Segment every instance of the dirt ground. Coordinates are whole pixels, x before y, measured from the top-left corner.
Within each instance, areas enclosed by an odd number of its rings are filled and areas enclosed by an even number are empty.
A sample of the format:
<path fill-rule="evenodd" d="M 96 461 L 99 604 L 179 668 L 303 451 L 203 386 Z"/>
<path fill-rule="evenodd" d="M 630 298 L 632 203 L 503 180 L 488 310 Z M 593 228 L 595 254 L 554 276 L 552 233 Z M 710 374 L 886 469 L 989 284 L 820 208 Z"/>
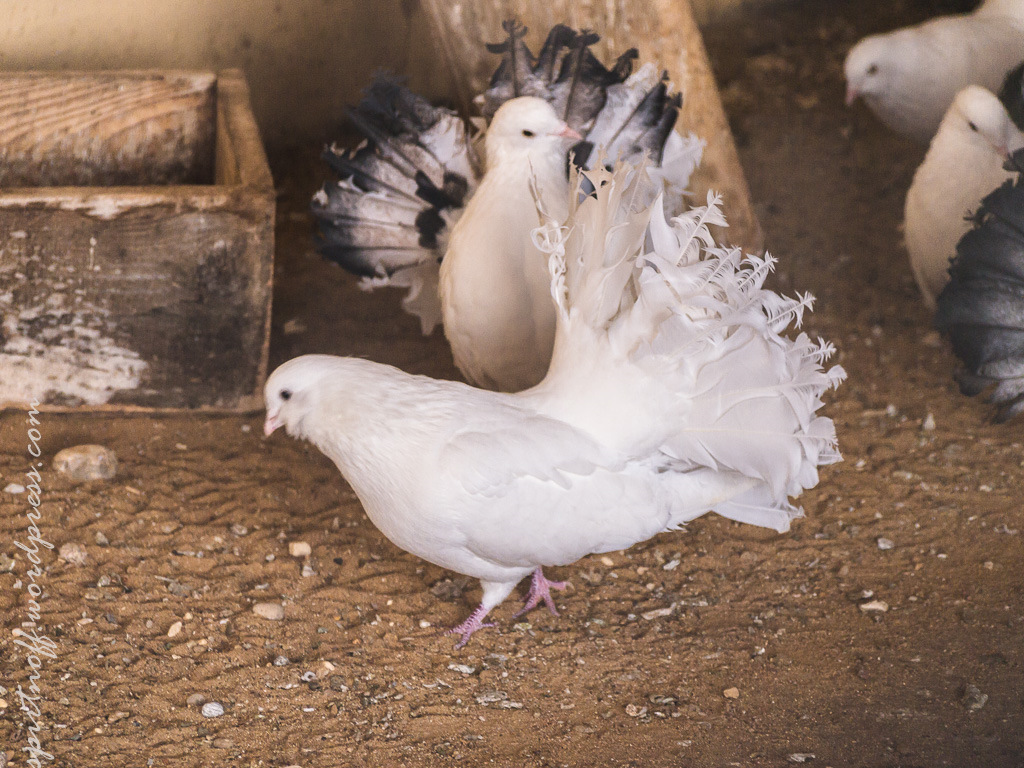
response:
<path fill-rule="evenodd" d="M 993 426 L 991 406 L 960 396 L 950 376 L 955 364 L 917 295 L 898 232 L 903 197 L 924 150 L 890 135 L 865 109 L 842 106 L 841 59 L 860 35 L 923 19 L 936 3 L 807 0 L 709 27 L 707 41 L 770 250 L 781 259 L 776 286 L 819 297 L 807 328 L 835 342 L 850 377 L 828 404 L 846 461 L 824 471 L 820 485 L 801 499 L 808 515 L 783 536 L 709 516 L 676 533 L 550 573 L 574 584 L 559 600 L 560 618 L 537 611 L 515 626 L 513 600 L 497 610 L 498 629 L 479 632 L 461 652 L 438 630 L 464 618 L 480 594 L 478 586 L 399 551 L 377 533 L 332 465 L 313 448 L 278 435 L 263 439 L 260 418 L 41 416 L 43 460 L 68 445 L 97 442 L 115 450 L 122 466 L 115 480 L 72 487 L 48 468 L 43 472 L 42 534 L 57 546 L 77 542 L 88 556 L 82 566 L 45 556 L 42 630 L 59 642 L 56 658 L 42 660 L 40 741 L 59 766 L 504 766 L 868 766 L 997 768 L 1024 765 L 1021 422 Z M 364 295 L 311 251 L 306 205 L 320 172 L 307 154 L 272 158 L 281 193 L 272 363 L 311 351 L 363 356 L 435 376 L 456 376 L 440 333 L 425 340 L 391 295 Z M 10 632 L 26 620 L 26 557 L 12 542 L 27 540 L 26 496 L 0 493 L 1 745 L 19 766 L 28 735 L 15 688 L 28 683 L 28 660 Z M 30 461 L 24 413 L 0 415 L 0 486 L 22 481 Z M 223 705 L 224 715 L 208 719 L 188 699 L 196 693 Z M 284 604 L 284 620 L 271 622 L 252 611 L 263 600 Z M 313 548 L 307 562 L 288 555 L 290 541 Z M 882 600 L 888 611 L 863 610 Z"/>

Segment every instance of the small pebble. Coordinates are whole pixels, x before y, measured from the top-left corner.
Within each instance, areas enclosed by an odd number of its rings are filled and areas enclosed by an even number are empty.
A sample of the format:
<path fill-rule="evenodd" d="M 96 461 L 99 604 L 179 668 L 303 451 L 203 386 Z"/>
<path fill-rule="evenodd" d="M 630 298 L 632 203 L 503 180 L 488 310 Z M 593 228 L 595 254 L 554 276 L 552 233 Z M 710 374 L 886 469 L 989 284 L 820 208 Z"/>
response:
<path fill-rule="evenodd" d="M 225 711 L 223 705 L 217 702 L 208 702 L 202 706 L 201 712 L 204 717 L 213 718 L 223 715 Z"/>
<path fill-rule="evenodd" d="M 315 672 L 311 670 L 305 672 L 300 676 L 300 680 L 304 682 L 309 682 L 314 681 L 318 678 Z"/>
<path fill-rule="evenodd" d="M 277 655 L 273 661 L 273 665 L 277 667 L 281 667 L 286 666 L 290 664 L 289 658 L 283 655 Z"/>
<path fill-rule="evenodd" d="M 253 612 L 266 619 L 273 621 L 281 621 L 284 617 L 284 609 L 280 604 L 267 602 L 263 602 L 253 605 Z"/>
<path fill-rule="evenodd" d="M 192 693 L 186 700 L 186 705 L 195 707 L 203 705 L 206 701 L 205 695 L 201 693 Z"/>
<path fill-rule="evenodd" d="M 224 737 L 220 737 L 213 740 L 212 745 L 214 748 L 221 749 L 232 749 L 235 745 L 233 741 L 229 738 Z"/>
<path fill-rule="evenodd" d="M 815 759 L 816 755 L 812 753 L 791 753 L 788 757 L 789 762 L 796 763 L 803 763 L 811 761 Z"/>
<path fill-rule="evenodd" d="M 60 547 L 59 552 L 59 558 L 72 565 L 83 566 L 88 558 L 85 550 L 81 545 L 71 542 L 67 542 Z"/>
<path fill-rule="evenodd" d="M 9 705 L 6 699 L 0 699 L 0 709 L 6 709 Z"/>
<path fill-rule="evenodd" d="M 610 557 L 606 556 L 602 556 L 600 559 L 601 563 L 608 567 L 614 567 L 614 561 Z"/>
<path fill-rule="evenodd" d="M 236 522 L 231 524 L 230 528 L 230 532 L 234 535 L 240 537 L 246 536 L 249 532 L 247 527 L 244 525 Z"/>
<path fill-rule="evenodd" d="M 476 671 L 474 667 L 462 664 L 453 664 L 448 664 L 448 669 L 453 670 L 459 672 L 464 675 L 471 675 Z"/>
<path fill-rule="evenodd" d="M 107 721 L 109 723 L 115 723 L 129 716 L 129 712 L 119 711 L 108 716 Z"/>
<path fill-rule="evenodd" d="M 933 414 L 929 412 L 924 419 L 921 427 L 923 431 L 934 431 L 936 428 L 936 422 Z"/>
<path fill-rule="evenodd" d="M 23 485 L 15 483 L 10 483 L 3 489 L 5 493 L 16 495 L 24 493 L 26 489 Z"/>
<path fill-rule="evenodd" d="M 859 608 L 861 611 L 866 613 L 871 612 L 887 612 L 890 607 L 885 601 L 875 599 L 861 604 L 860 603 Z"/>
<path fill-rule="evenodd" d="M 95 543 L 99 546 L 104 547 L 108 546 L 110 542 L 108 538 L 104 533 L 100 531 L 95 531 L 94 537 Z"/>
<path fill-rule="evenodd" d="M 631 717 L 642 717 L 646 715 L 648 710 L 647 707 L 639 707 L 636 705 L 631 703 L 626 705 L 625 710 L 626 714 Z"/>
<path fill-rule="evenodd" d="M 52 468 L 73 482 L 83 482 L 95 480 L 110 480 L 117 474 L 118 463 L 114 452 L 104 446 L 94 445 L 79 445 L 71 448 L 67 448 L 57 453 L 53 460 Z"/>
<path fill-rule="evenodd" d="M 308 563 L 302 565 L 301 573 L 302 578 L 308 578 L 314 576 L 316 572 Z"/>
<path fill-rule="evenodd" d="M 177 621 L 172 624 L 168 630 L 167 637 L 172 638 L 177 636 L 181 632 L 183 624 L 181 621 Z"/>
<path fill-rule="evenodd" d="M 723 695 L 727 698 L 734 699 L 738 699 L 740 695 L 739 689 L 735 687 L 731 687 L 723 691 Z"/>
<path fill-rule="evenodd" d="M 339 675 L 331 675 L 329 678 L 329 686 L 332 690 L 342 692 L 347 691 L 348 687 L 345 683 L 343 678 Z"/>
<path fill-rule="evenodd" d="M 889 550 L 893 549 L 895 545 L 893 541 L 887 538 L 883 537 L 879 537 L 876 541 L 877 545 L 880 550 Z"/>
<path fill-rule="evenodd" d="M 302 541 L 289 542 L 288 549 L 290 555 L 297 558 L 303 557 L 307 557 L 311 555 L 311 547 L 309 543 Z"/>
<path fill-rule="evenodd" d="M 671 615 L 676 605 L 672 605 L 672 606 L 656 609 L 642 613 L 641 615 L 643 619 L 648 620 L 664 617 Z"/>
<path fill-rule="evenodd" d="M 973 684 L 966 684 L 961 698 L 961 702 L 966 709 L 971 712 L 976 712 L 983 708 L 989 699 L 988 695 L 981 692 L 977 686 Z"/>

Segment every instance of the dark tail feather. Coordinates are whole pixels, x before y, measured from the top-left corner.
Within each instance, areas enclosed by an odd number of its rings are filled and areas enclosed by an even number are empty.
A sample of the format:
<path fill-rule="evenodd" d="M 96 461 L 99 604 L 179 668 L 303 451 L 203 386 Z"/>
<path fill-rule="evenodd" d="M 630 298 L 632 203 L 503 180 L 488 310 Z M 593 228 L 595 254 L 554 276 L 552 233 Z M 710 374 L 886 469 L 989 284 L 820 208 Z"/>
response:
<path fill-rule="evenodd" d="M 515 20 L 506 20 L 502 25 L 508 37 L 501 43 L 487 44 L 487 48 L 491 53 L 502 54 L 502 61 L 492 76 L 488 90 L 483 95 L 482 113 L 489 120 L 501 104 L 510 99 L 525 95 L 540 95 L 533 92 L 532 83 L 536 62 L 524 39 L 528 29 Z"/>
<path fill-rule="evenodd" d="M 1004 80 L 998 95 L 1014 123 L 1020 130 L 1024 131 L 1024 62 L 1009 72 Z"/>
<path fill-rule="evenodd" d="M 609 158 L 626 158 L 644 154 L 651 158 L 656 165 L 660 164 L 665 143 L 676 122 L 682 103 L 682 95 L 678 93 L 669 96 L 667 77 L 663 77 L 661 81 L 647 92 L 635 108 L 614 131 L 610 140 L 604 144 Z"/>
<path fill-rule="evenodd" d="M 356 274 L 369 279 L 367 286 L 396 284 L 410 289 L 405 306 L 420 317 L 425 333 L 433 327 L 439 311 L 435 287 L 432 300 L 422 288 L 436 282 L 437 263 L 444 250 L 445 235 L 477 182 L 478 172 L 463 122 L 449 110 L 435 108 L 392 79 L 380 77 L 367 89 L 360 104 L 348 113 L 353 123 L 367 139 L 357 150 L 327 149 L 323 157 L 341 180 L 327 183 L 314 197 L 311 206 L 317 228 L 316 246 L 324 256 Z"/>
<path fill-rule="evenodd" d="M 632 63 L 638 54 L 634 48 L 621 56 L 614 69 L 608 70 L 591 52 L 590 47 L 600 39 L 595 33 L 584 31 L 573 40 L 571 51 L 563 58 L 558 78 L 552 89 L 552 103 L 556 110 L 569 125 L 579 132 L 589 131 L 606 101 L 608 88 L 625 80 L 632 70 Z"/>
<path fill-rule="evenodd" d="M 968 232 L 957 245 L 957 255 L 950 266 L 950 281 L 939 295 L 935 324 L 950 339 L 954 352 L 965 367 L 956 377 L 963 394 L 976 395 L 993 386 L 990 401 L 1000 406 L 996 419 L 1003 421 L 1024 410 L 1024 182 L 1023 174 L 1012 184 L 1004 184 L 985 198 L 975 217 L 975 228 Z M 1024 149 L 1014 154 L 1011 161 L 1018 169 L 1024 164 Z"/>
<path fill-rule="evenodd" d="M 508 37 L 504 42 L 488 45 L 488 50 L 502 55 L 502 60 L 491 79 L 489 89 L 478 99 L 482 114 L 489 120 L 504 102 L 519 96 L 536 96 L 550 101 L 559 113 L 575 130 L 585 133 L 592 125 L 605 100 L 605 91 L 612 85 L 623 82 L 630 75 L 637 53 L 634 48 L 621 55 L 612 70 L 607 69 L 590 51 L 590 47 L 600 39 L 598 35 L 586 31 L 579 33 L 564 25 L 558 24 L 549 31 L 539 55 L 535 58 L 524 42 L 526 28 L 513 21 L 502 23 Z"/>
<path fill-rule="evenodd" d="M 559 24 L 550 30 L 532 72 L 543 82 L 549 86 L 554 83 L 558 75 L 559 66 L 563 52 L 572 46 L 577 37 L 577 33 L 567 25 Z"/>

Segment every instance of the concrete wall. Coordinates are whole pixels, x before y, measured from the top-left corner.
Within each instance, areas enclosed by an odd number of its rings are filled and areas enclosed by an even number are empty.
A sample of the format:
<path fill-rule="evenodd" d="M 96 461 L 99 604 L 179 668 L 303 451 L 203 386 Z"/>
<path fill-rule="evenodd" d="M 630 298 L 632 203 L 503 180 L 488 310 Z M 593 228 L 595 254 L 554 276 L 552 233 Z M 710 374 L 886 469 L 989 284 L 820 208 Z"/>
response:
<path fill-rule="evenodd" d="M 318 141 L 330 136 L 343 118 L 343 106 L 353 101 L 376 69 L 407 73 L 411 87 L 435 99 L 451 92 L 451 82 L 426 32 L 427 22 L 417 0 L 0 0 L 0 69 L 196 68 L 213 69 L 235 66 L 245 69 L 264 139 L 270 144 Z M 693 0 L 698 20 L 725 7 L 737 6 L 744 0 Z"/>

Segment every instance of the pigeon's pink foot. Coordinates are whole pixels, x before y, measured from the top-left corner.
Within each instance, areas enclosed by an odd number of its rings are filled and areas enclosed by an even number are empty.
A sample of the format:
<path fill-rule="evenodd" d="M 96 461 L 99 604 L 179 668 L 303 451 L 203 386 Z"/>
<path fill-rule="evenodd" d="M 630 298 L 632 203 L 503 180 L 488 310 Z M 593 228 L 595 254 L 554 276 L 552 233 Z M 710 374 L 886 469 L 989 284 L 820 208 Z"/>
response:
<path fill-rule="evenodd" d="M 482 621 L 489 611 L 482 603 L 464 622 L 446 631 L 445 635 L 454 634 L 460 634 L 461 638 L 455 647 L 456 650 L 460 649 L 466 645 L 473 634 L 479 629 L 495 627 L 495 623 L 485 623 Z"/>
<path fill-rule="evenodd" d="M 531 586 L 523 608 L 512 617 L 517 618 L 534 609 L 542 600 L 553 615 L 559 615 L 550 592 L 551 589 L 560 590 L 566 589 L 568 582 L 560 582 L 550 581 L 545 578 L 539 566 L 533 573 L 531 581 Z"/>

